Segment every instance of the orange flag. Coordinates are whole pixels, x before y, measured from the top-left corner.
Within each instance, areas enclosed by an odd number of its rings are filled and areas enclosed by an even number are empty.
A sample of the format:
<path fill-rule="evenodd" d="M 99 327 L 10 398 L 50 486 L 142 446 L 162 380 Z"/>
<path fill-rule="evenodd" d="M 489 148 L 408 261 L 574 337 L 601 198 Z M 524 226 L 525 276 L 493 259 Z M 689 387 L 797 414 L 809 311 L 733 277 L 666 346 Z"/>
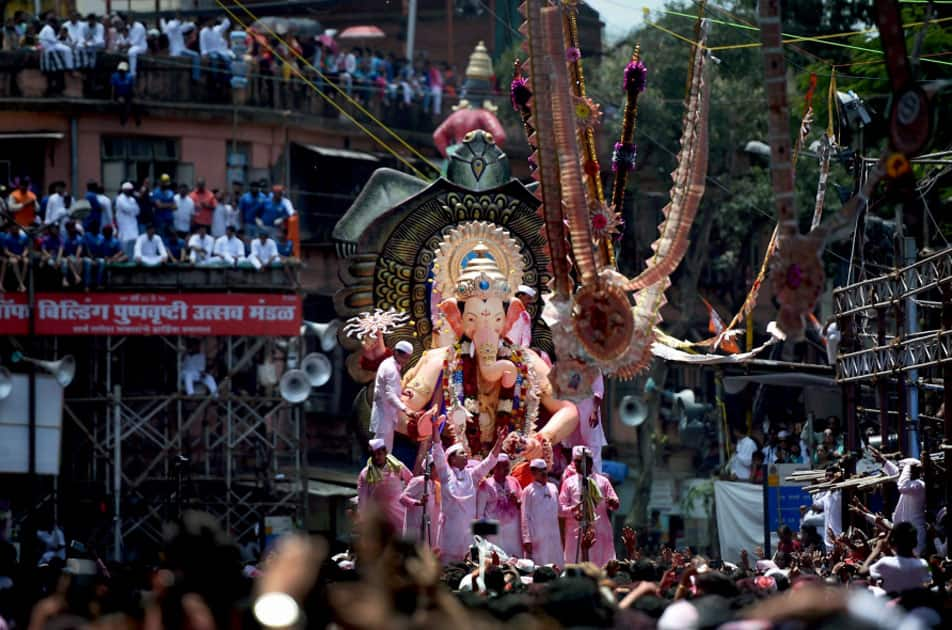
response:
<path fill-rule="evenodd" d="M 709 313 L 709 323 L 708 328 L 710 332 L 716 335 L 722 335 L 725 331 L 726 327 L 723 321 L 712 305 L 702 297 L 701 299 Z M 725 336 L 720 339 L 719 347 L 730 353 L 740 353 L 741 350 L 732 336 Z"/>

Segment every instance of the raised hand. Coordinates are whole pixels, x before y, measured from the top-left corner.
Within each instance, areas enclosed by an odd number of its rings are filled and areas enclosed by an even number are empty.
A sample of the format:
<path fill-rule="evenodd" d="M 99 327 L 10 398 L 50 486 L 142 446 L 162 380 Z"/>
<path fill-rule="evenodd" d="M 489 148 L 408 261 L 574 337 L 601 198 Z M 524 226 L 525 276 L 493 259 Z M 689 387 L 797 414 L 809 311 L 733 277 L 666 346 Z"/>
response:
<path fill-rule="evenodd" d="M 584 531 L 582 535 L 581 543 L 582 549 L 590 549 L 594 545 L 596 541 L 596 537 L 595 528 L 589 525 Z"/>

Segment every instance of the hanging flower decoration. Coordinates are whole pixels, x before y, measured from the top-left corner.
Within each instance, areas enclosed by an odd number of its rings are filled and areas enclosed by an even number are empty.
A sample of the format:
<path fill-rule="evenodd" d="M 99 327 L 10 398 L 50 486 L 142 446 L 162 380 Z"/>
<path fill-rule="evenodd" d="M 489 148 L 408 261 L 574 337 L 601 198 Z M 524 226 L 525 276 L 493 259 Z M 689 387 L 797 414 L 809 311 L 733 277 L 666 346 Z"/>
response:
<path fill-rule="evenodd" d="M 812 235 L 798 235 L 784 240 L 778 249 L 771 267 L 771 282 L 780 307 L 777 322 L 783 332 L 792 340 L 798 340 L 803 337 L 804 319 L 813 309 L 824 285 L 824 275 L 819 253 L 823 243 Z"/>
<path fill-rule="evenodd" d="M 524 113 L 528 109 L 528 104 L 532 97 L 532 92 L 529 86 L 528 80 L 522 76 L 516 76 L 511 83 L 510 90 L 510 95 L 512 106 L 517 112 Z"/>
<path fill-rule="evenodd" d="M 591 210 L 590 216 L 592 236 L 598 241 L 609 239 L 618 234 L 623 223 L 620 213 L 614 211 L 614 208 L 606 204 L 601 204 Z"/>
<path fill-rule="evenodd" d="M 630 172 L 634 171 L 636 167 L 637 147 L 634 143 L 624 143 L 616 142 L 614 146 L 612 157 L 612 168 L 613 172 Z"/>
<path fill-rule="evenodd" d="M 566 60 L 571 63 L 575 63 L 581 59 L 581 52 L 579 48 L 573 46 L 566 49 Z"/>
<path fill-rule="evenodd" d="M 644 91 L 646 87 L 647 73 L 647 68 L 643 62 L 639 60 L 630 62 L 625 68 L 624 77 L 624 82 L 623 86 L 626 92 L 630 94 Z"/>
<path fill-rule="evenodd" d="M 601 121 L 601 113 L 600 108 L 590 97 L 574 97 L 575 105 L 575 112 L 577 123 L 581 129 L 585 130 L 590 129 L 595 129 Z"/>

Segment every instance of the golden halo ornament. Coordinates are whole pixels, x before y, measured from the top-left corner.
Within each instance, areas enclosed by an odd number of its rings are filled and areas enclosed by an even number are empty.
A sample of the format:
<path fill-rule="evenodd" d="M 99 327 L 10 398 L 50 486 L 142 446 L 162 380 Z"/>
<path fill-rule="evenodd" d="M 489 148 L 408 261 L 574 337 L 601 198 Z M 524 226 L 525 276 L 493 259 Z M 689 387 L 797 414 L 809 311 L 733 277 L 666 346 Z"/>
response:
<path fill-rule="evenodd" d="M 634 333 L 634 319 L 628 297 L 620 287 L 610 285 L 600 286 L 588 286 L 581 288 L 575 296 L 572 317 L 575 333 L 580 343 L 589 355 L 599 361 L 611 361 L 626 353 Z"/>
<path fill-rule="evenodd" d="M 478 249 L 490 257 L 513 292 L 523 280 L 524 267 L 519 245 L 505 228 L 485 221 L 473 221 L 460 224 L 449 231 L 436 250 L 434 260 L 434 283 L 437 290 L 445 297 L 455 294 L 461 276 L 474 251 Z"/>
<path fill-rule="evenodd" d="M 574 110 L 577 123 L 580 129 L 587 130 L 589 129 L 594 130 L 600 123 L 602 114 L 599 105 L 590 98 L 577 96 L 573 97 L 574 103 Z"/>

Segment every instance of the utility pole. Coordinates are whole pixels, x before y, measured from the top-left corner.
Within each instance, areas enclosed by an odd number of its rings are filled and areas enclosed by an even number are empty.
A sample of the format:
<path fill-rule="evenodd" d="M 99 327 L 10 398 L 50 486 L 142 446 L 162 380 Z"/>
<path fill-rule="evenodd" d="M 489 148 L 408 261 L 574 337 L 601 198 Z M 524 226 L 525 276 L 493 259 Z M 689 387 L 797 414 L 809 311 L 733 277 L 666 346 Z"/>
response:
<path fill-rule="evenodd" d="M 412 65 L 415 50 L 415 40 L 417 16 L 417 0 L 408 0 L 407 36 L 406 45 L 406 57 Z"/>
<path fill-rule="evenodd" d="M 919 430 L 919 407 L 918 370 L 911 369 L 906 380 L 907 387 L 908 419 L 906 427 L 908 452 L 903 452 L 905 456 L 918 458 L 920 453 Z M 909 295 L 905 301 L 905 335 L 910 338 L 918 334 L 918 317 L 917 304 L 913 296 Z M 903 242 L 903 266 L 909 266 L 916 262 L 917 247 L 915 239 L 911 237 L 904 237 Z M 906 276 L 912 276 L 915 272 L 910 270 Z M 907 277 L 906 281 L 911 283 L 912 278 Z"/>

